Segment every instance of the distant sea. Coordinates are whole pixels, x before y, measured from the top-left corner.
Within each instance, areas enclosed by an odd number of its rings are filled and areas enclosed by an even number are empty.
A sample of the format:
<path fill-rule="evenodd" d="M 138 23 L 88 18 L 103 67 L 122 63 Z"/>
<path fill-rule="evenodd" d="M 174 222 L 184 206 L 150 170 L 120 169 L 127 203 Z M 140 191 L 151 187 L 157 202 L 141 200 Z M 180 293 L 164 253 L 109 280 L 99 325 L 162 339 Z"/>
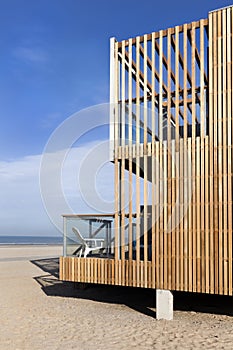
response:
<path fill-rule="evenodd" d="M 63 238 L 62 236 L 58 237 L 58 236 L 53 237 L 45 236 L 0 236 L 0 245 L 62 245 L 63 243 Z"/>

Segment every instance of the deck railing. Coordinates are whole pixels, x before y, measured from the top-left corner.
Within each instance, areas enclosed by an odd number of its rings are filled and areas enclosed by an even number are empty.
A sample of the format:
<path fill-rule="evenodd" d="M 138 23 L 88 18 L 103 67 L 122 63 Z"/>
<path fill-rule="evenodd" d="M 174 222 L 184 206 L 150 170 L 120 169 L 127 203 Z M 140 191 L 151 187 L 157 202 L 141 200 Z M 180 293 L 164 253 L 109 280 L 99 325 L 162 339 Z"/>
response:
<path fill-rule="evenodd" d="M 74 227 L 85 240 L 90 238 L 90 242 L 94 239 L 101 241 L 101 246 L 102 248 L 100 252 L 97 251 L 97 254 L 101 254 L 107 256 L 113 254 L 114 250 L 113 224 L 113 214 L 102 215 L 102 214 L 80 214 L 76 215 L 63 215 L 64 223 L 64 231 L 63 256 L 76 256 L 79 251 L 81 244 L 80 238 L 77 236 L 73 230 Z"/>

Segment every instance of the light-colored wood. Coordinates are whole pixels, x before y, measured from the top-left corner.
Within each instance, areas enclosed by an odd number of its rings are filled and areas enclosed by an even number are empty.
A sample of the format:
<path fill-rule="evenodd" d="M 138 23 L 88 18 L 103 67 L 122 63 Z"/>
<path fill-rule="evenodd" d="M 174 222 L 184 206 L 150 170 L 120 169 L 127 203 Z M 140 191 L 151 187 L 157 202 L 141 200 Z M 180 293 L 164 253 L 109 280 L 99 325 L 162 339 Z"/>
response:
<path fill-rule="evenodd" d="M 232 34 L 233 30 L 233 8 L 227 10 L 227 31 L 228 35 L 227 44 L 227 102 L 228 110 L 227 114 L 228 124 L 228 136 L 227 140 L 228 144 L 228 188 L 228 262 L 229 266 L 228 271 L 228 294 L 232 296 L 232 234 L 232 140 L 233 120 L 231 115 L 232 113 L 232 102 L 233 80 L 233 73 L 232 58 L 233 38 Z"/>
<path fill-rule="evenodd" d="M 114 119 L 115 211 L 114 215 L 115 249 L 113 258 L 80 258 L 69 256 L 61 258 L 60 278 L 86 283 L 96 283 L 208 293 L 232 295 L 232 139 L 233 121 L 232 114 L 233 66 L 232 60 L 233 32 L 232 7 L 211 12 L 208 20 L 202 20 L 124 41 L 120 43 L 114 42 L 114 87 L 111 96 L 116 105 L 110 114 Z M 72 218 L 83 219 L 77 215 Z M 123 244 L 128 237 L 128 244 Z M 128 186 L 123 183 L 128 180 Z"/>
<path fill-rule="evenodd" d="M 183 234 L 181 229 L 180 231 L 180 222 L 182 219 L 180 216 L 181 205 L 180 200 L 180 170 L 179 166 L 181 153 L 180 152 L 180 134 L 179 111 L 179 64 L 179 29 L 176 25 L 175 32 L 175 84 L 176 88 L 175 105 L 175 115 L 176 119 L 175 136 L 175 143 L 174 156 L 173 162 L 175 162 L 174 167 L 174 183 L 175 181 L 174 190 L 173 208 L 174 222 L 174 231 L 173 233 L 176 247 L 175 252 L 175 259 L 176 275 L 175 279 L 173 283 L 174 287 L 179 290 L 181 281 L 181 277 L 183 274 L 183 268 L 182 253 L 180 249 L 182 244 L 183 238 Z"/>
<path fill-rule="evenodd" d="M 168 30 L 170 29 L 171 35 L 175 33 L 175 28 L 170 28 L 169 29 L 164 30 L 161 30 L 162 36 L 165 37 L 167 36 Z M 197 29 L 200 25 L 200 21 L 195 21 L 197 22 L 193 22 L 193 24 Z M 144 38 L 144 36 L 140 36 L 139 38 L 139 42 L 143 42 Z M 180 25 L 179 28 L 179 32 L 182 32 L 183 30 L 183 25 Z M 204 19 L 204 23 L 206 27 L 208 24 L 208 19 Z M 187 26 L 187 27 L 190 31 L 192 25 L 190 22 Z M 147 36 L 149 41 L 151 40 L 152 34 L 148 34 Z M 159 34 L 158 32 L 156 33 L 155 31 L 155 38 L 156 40 L 159 36 Z M 136 38 L 133 39 L 133 44 L 135 44 L 136 40 Z M 119 47 L 121 47 L 121 43 L 119 43 Z M 126 46 L 128 44 L 127 40 L 126 42 Z"/>
<path fill-rule="evenodd" d="M 159 163 L 160 167 L 159 176 L 159 186 L 158 184 L 159 192 L 159 236 L 160 240 L 159 245 L 160 250 L 159 251 L 160 256 L 159 257 L 159 284 L 156 285 L 159 287 L 164 288 L 164 272 L 166 264 L 165 260 L 165 249 L 164 228 L 165 205 L 164 190 L 164 183 L 163 172 L 165 172 L 164 165 L 165 164 L 164 160 L 163 133 L 163 122 L 164 118 L 163 113 L 163 92 L 162 88 L 163 74 L 163 34 L 160 30 L 159 37 L 159 72 L 160 76 L 159 85 L 159 121 L 158 125 L 159 129 Z"/>
<path fill-rule="evenodd" d="M 179 252 L 180 257 L 179 276 L 180 282 L 177 286 L 177 289 L 182 290 L 184 289 L 184 277 L 185 273 L 184 266 L 184 257 L 185 253 L 184 252 L 185 248 L 184 243 L 184 214 L 185 216 L 184 209 L 184 146 L 183 139 L 181 139 L 180 142 L 179 154 L 176 154 L 176 157 L 179 157 L 179 175 L 178 179 L 179 193 L 179 199 L 178 197 L 179 203 L 179 210 L 177 210 L 176 221 L 177 228 L 176 229 L 176 236 L 177 244 L 179 244 Z M 185 166 L 186 168 L 186 163 Z"/>
<path fill-rule="evenodd" d="M 171 156 L 172 152 L 171 147 L 171 31 L 169 27 L 167 35 L 167 79 L 168 93 L 167 97 L 168 101 L 167 110 L 167 152 L 166 156 L 167 160 L 167 193 L 165 198 L 167 198 L 167 217 L 165 222 L 166 226 L 164 227 L 165 235 L 167 238 L 167 247 L 165 248 L 167 251 L 167 271 L 165 270 L 166 275 L 165 282 L 167 279 L 167 289 L 171 289 L 172 267 L 171 257 L 172 241 L 171 221 L 172 207 L 172 167 Z"/>
<path fill-rule="evenodd" d="M 222 282 L 222 289 L 221 287 L 222 294 L 226 294 L 228 289 L 228 282 L 227 284 L 228 275 L 227 247 L 228 234 L 227 233 L 227 202 L 228 198 L 227 179 L 227 116 L 227 78 L 226 74 L 227 70 L 226 44 L 227 40 L 227 25 L 226 10 L 223 10 L 222 13 L 222 91 L 223 89 L 222 96 L 222 177 L 223 175 L 222 184 L 223 188 L 222 193 L 222 207 L 223 211 L 222 224 L 222 239 L 223 243 L 222 260 L 223 277 Z"/>
<path fill-rule="evenodd" d="M 118 48 L 118 44 L 116 41 L 115 46 L 115 100 L 114 107 L 115 111 L 114 136 L 114 177 L 115 177 L 114 181 L 114 185 L 115 189 L 114 188 L 115 208 L 115 227 L 114 231 L 115 241 L 115 260 L 119 260 L 119 223 L 120 225 L 119 218 L 119 167 L 118 160 L 117 156 L 119 132 L 118 108 L 119 92 L 119 75 L 118 68 L 119 66 L 117 56 Z M 117 281 L 117 276 L 116 278 L 116 283 Z"/>
<path fill-rule="evenodd" d="M 122 45 L 122 53 L 121 76 L 121 101 L 122 99 L 121 108 L 121 121 L 120 125 L 121 131 L 121 136 L 120 143 L 122 146 L 121 152 L 122 152 L 121 156 L 120 167 L 120 211 L 121 219 L 120 226 L 121 236 L 120 240 L 121 254 L 121 260 L 123 261 L 121 274 L 121 278 L 124 284 L 125 282 L 125 271 L 124 267 L 125 255 L 125 225 L 126 227 L 125 220 L 125 207 L 126 203 L 125 192 L 125 151 L 126 139 L 125 126 L 126 122 L 125 117 L 125 97 L 126 89 L 125 84 L 126 86 L 125 67 L 125 43 L 123 40 Z"/>
<path fill-rule="evenodd" d="M 214 273 L 214 161 L 212 156 L 214 149 L 213 145 L 214 141 L 214 81 L 214 65 L 216 65 L 216 62 L 214 62 L 214 41 L 213 37 L 217 35 L 213 30 L 213 14 L 210 14 L 209 21 L 209 58 L 210 56 L 209 63 L 209 145 L 210 149 L 209 154 L 210 155 L 209 160 L 209 170 L 210 174 L 209 181 L 209 186 L 210 190 L 209 191 L 210 215 L 209 219 L 210 227 L 209 241 L 210 247 L 209 255 L 210 265 L 210 293 L 214 293 L 214 280 L 215 282 Z"/>
<path fill-rule="evenodd" d="M 137 77 L 136 84 L 136 148 L 136 203 L 136 256 L 137 266 L 136 271 L 137 287 L 141 286 L 140 285 L 140 280 L 139 282 L 140 274 L 139 264 L 140 260 L 140 219 L 141 221 L 140 214 L 140 140 L 140 117 L 141 113 L 140 108 L 140 95 L 139 82 L 140 76 L 139 78 L 140 62 L 140 54 L 139 52 L 140 40 L 138 36 L 136 39 L 136 69 L 137 67 L 136 76 Z"/>
<path fill-rule="evenodd" d="M 144 224 L 143 226 L 144 244 L 144 260 L 147 264 L 148 258 L 148 169 L 147 148 L 147 141 L 148 143 L 147 134 L 148 115 L 147 106 L 147 93 L 145 89 L 144 90 L 144 107 L 143 111 L 144 117 L 144 139 L 143 137 L 144 149 L 144 182 L 143 180 L 144 186 L 143 190 L 144 196 L 144 205 L 143 210 L 144 216 L 143 220 Z M 145 35 L 144 38 L 144 86 L 146 86 L 147 82 L 147 35 Z M 145 271 L 144 269 L 145 280 L 147 281 L 147 266 L 145 263 Z"/>
<path fill-rule="evenodd" d="M 223 293 L 223 273 L 222 254 L 223 236 L 222 226 L 223 216 L 222 207 L 223 197 L 222 174 L 222 119 L 226 117 L 223 115 L 222 94 L 223 93 L 222 88 L 222 70 L 224 62 L 222 61 L 223 57 L 222 52 L 222 12 L 218 11 L 217 24 L 218 25 L 217 32 L 218 32 L 217 37 L 217 53 L 218 51 L 217 60 L 217 80 L 218 84 L 217 91 L 217 105 L 218 103 L 217 112 L 217 128 L 218 126 L 217 135 L 218 153 L 217 155 L 218 159 L 217 164 L 218 162 L 218 182 L 217 186 L 218 192 L 216 198 L 216 202 L 218 196 L 218 233 L 216 231 L 216 236 L 218 235 L 218 244 L 216 241 L 216 247 L 218 250 L 218 272 L 216 271 L 217 276 L 218 274 L 218 287 L 217 291 L 221 294 Z M 216 239 L 217 242 L 217 236 Z"/>
<path fill-rule="evenodd" d="M 177 167 L 180 164 L 177 162 L 175 148 L 176 150 L 176 140 L 171 140 L 171 218 L 170 216 L 171 228 L 169 234 L 170 237 L 171 235 L 171 263 L 171 278 L 169 282 L 172 290 L 176 289 L 176 283 L 179 284 L 179 246 L 176 235 L 176 205 L 178 204 L 179 198 L 177 202 L 177 189 L 176 178 L 178 170 Z"/>
<path fill-rule="evenodd" d="M 200 122 L 201 126 L 200 139 L 201 154 L 200 155 L 200 182 L 201 180 L 200 197 L 199 201 L 200 203 L 200 224 L 199 228 L 200 232 L 200 240 L 201 258 L 200 262 L 201 286 L 200 291 L 204 294 L 206 290 L 205 277 L 206 279 L 205 271 L 207 267 L 206 265 L 205 254 L 206 239 L 205 232 L 205 222 L 208 218 L 208 213 L 205 212 L 205 203 L 206 199 L 205 184 L 205 145 L 206 123 L 205 107 L 204 84 L 204 64 L 205 56 L 204 50 L 205 46 L 204 35 L 204 24 L 202 19 L 200 22 Z"/>
<path fill-rule="evenodd" d="M 219 239 L 218 230 L 218 147 L 217 149 L 218 143 L 218 91 L 217 86 L 218 80 L 217 82 L 218 72 L 218 41 L 217 34 L 218 36 L 217 19 L 217 14 L 215 11 L 213 14 L 213 68 L 214 68 L 213 72 L 214 76 L 213 85 L 213 119 L 214 127 L 213 125 L 214 131 L 213 135 L 214 161 L 214 292 L 218 294 L 218 278 L 219 266 L 218 237 Z"/>
<path fill-rule="evenodd" d="M 192 197 L 191 197 L 188 210 L 188 290 L 191 291 L 193 290 L 193 284 L 192 280 L 193 276 L 193 271 L 192 267 L 193 261 L 193 243 L 192 245 L 193 240 L 192 219 Z M 192 186 L 192 169 L 193 165 L 191 161 L 192 158 L 191 142 L 191 138 L 187 138 L 187 151 L 188 149 L 187 159 L 191 162 L 191 166 L 188 167 L 188 193 L 192 194 L 193 193 Z"/>
<path fill-rule="evenodd" d="M 196 257 L 197 262 L 196 269 L 196 284 L 197 292 L 201 292 L 201 211 L 200 213 L 201 205 L 201 187 L 200 183 L 201 177 L 200 170 L 201 172 L 200 165 L 200 152 L 200 137 L 197 137 L 196 140 L 196 204 L 195 202 L 196 210 Z"/>
<path fill-rule="evenodd" d="M 184 116 L 183 127 L 184 151 L 184 208 L 184 285 L 183 290 L 188 291 L 188 268 L 189 264 L 188 253 L 188 211 L 189 213 L 188 202 L 188 169 L 187 165 L 188 159 L 187 134 L 187 77 L 188 73 L 187 64 L 187 24 L 185 24 L 183 34 L 183 63 L 184 61 L 183 68 L 183 83 L 184 91 L 183 98 L 184 102 L 183 111 Z"/>
<path fill-rule="evenodd" d="M 129 155 L 128 159 L 129 163 L 129 177 L 128 175 L 129 183 L 129 220 L 128 239 L 129 255 L 129 259 L 130 265 L 132 261 L 133 247 L 132 240 L 133 242 L 133 207 L 132 198 L 133 194 L 132 183 L 132 155 L 133 147 L 132 149 L 133 144 L 132 139 L 133 127 L 132 122 L 133 124 L 132 115 L 132 39 L 130 39 L 129 42 L 129 67 L 128 88 L 129 110 L 129 124 L 128 122 L 129 126 L 128 125 L 129 131 Z M 128 271 L 128 286 L 131 282 L 133 277 L 132 276 L 132 268 L 126 271 Z"/>
<path fill-rule="evenodd" d="M 158 167 L 156 167 L 156 161 L 158 164 L 158 141 L 155 145 L 155 121 L 156 123 L 155 116 L 155 102 L 154 98 L 155 92 L 155 81 L 154 77 L 155 71 L 155 41 L 154 34 L 152 34 L 151 57 L 152 67 L 151 71 L 152 87 L 151 114 L 152 132 L 152 144 L 151 167 L 151 173 L 152 171 L 151 178 L 152 182 L 151 209 L 151 213 L 150 228 L 152 237 L 151 238 L 151 249 L 152 271 L 152 287 L 155 288 L 156 286 L 156 280 L 158 281 L 159 276 L 158 272 L 158 268 L 156 270 L 156 264 L 158 267 L 159 258 L 159 251 L 158 247 L 159 243 L 158 224 L 157 217 L 158 219 L 158 190 L 155 191 L 155 187 L 158 186 Z"/>
<path fill-rule="evenodd" d="M 210 288 L 210 258 L 209 260 L 210 254 L 210 247 L 209 249 L 210 241 L 210 233 L 209 212 L 210 212 L 209 205 L 209 186 L 210 182 L 209 171 L 209 137 L 206 137 L 205 140 L 205 155 L 204 153 L 205 160 L 204 164 L 205 168 L 205 208 L 204 212 L 205 218 L 204 232 L 205 236 L 205 264 L 204 261 L 205 267 L 205 292 L 209 294 Z"/>

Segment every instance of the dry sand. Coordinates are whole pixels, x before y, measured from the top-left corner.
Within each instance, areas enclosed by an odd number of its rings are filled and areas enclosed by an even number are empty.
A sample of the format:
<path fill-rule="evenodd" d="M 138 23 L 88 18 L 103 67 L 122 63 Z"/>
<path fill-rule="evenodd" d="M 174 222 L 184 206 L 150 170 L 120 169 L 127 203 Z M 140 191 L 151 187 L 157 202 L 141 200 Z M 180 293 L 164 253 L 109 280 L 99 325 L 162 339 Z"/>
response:
<path fill-rule="evenodd" d="M 83 350 L 114 349 L 215 349 L 233 349 L 233 316 L 232 297 L 201 296 L 179 293 L 175 297 L 176 304 L 173 321 L 156 321 L 155 316 L 155 292 L 150 290 L 105 286 L 91 286 L 86 289 L 81 289 L 73 284 L 60 282 L 57 278 L 58 270 L 58 257 L 61 253 L 61 247 L 0 247 L 0 309 L 1 315 L 0 338 L 0 346 L 1 350 L 73 349 Z"/>

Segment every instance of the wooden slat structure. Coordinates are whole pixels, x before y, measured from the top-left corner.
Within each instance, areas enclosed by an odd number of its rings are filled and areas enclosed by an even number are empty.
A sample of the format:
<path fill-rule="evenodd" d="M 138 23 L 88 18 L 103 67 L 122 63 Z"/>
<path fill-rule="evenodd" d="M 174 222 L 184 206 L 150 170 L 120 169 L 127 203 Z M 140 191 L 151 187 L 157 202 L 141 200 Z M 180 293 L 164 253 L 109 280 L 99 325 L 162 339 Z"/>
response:
<path fill-rule="evenodd" d="M 208 18 L 120 42 L 112 39 L 111 70 L 111 111 L 110 137 L 114 138 L 111 160 L 115 165 L 114 257 L 79 258 L 72 256 L 60 257 L 60 279 L 88 283 L 100 283 L 172 290 L 232 295 L 232 144 L 233 120 L 232 116 L 233 86 L 233 6 L 210 12 Z"/>

